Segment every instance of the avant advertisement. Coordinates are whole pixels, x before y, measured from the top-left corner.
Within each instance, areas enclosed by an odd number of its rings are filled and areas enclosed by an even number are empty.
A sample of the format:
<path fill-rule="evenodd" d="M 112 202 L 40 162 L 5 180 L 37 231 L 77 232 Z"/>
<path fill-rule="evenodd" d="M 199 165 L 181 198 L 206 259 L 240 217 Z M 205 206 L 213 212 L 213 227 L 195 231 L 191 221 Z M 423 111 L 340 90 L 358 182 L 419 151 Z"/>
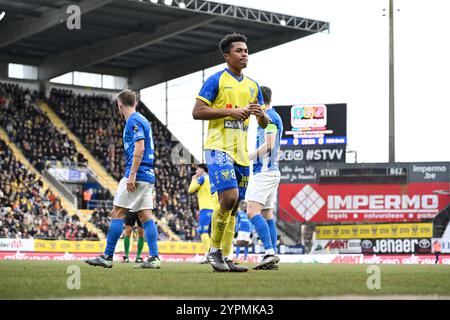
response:
<path fill-rule="evenodd" d="M 345 254 L 350 253 L 354 254 L 357 253 L 361 253 L 361 239 L 352 239 L 350 240 L 314 240 L 312 246 L 311 250 L 311 254 Z"/>

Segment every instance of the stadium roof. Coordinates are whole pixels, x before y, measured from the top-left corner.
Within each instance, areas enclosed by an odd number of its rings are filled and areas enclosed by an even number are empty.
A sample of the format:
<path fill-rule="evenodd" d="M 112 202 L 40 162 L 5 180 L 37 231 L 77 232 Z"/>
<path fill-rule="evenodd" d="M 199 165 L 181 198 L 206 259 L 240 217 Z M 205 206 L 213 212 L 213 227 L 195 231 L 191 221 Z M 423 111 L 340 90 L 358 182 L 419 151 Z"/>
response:
<path fill-rule="evenodd" d="M 7 13 L 0 26 L 0 61 L 35 65 L 39 67 L 37 76 L 41 80 L 47 80 L 72 71 L 84 71 L 123 76 L 130 79 L 130 85 L 136 90 L 166 81 L 222 63 L 223 59 L 218 50 L 218 42 L 225 34 L 233 32 L 243 33 L 248 37 L 250 52 L 253 53 L 277 46 L 316 33 L 329 31 L 329 23 L 277 13 L 200 0 L 25 0 L 0 0 L 0 9 Z M 68 6 L 77 4 L 81 12 L 81 29 L 69 30 L 65 22 L 72 12 L 68 13 Z"/>

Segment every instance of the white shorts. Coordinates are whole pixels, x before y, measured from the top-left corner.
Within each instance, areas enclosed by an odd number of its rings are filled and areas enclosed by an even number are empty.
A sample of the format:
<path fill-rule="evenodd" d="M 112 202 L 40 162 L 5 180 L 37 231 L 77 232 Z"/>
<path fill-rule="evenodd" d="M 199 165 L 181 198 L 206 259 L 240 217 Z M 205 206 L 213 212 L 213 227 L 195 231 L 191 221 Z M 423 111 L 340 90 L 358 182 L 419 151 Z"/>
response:
<path fill-rule="evenodd" d="M 280 182 L 280 171 L 267 171 L 265 172 L 260 172 L 252 176 L 249 181 L 246 193 L 245 200 L 248 201 L 253 201 L 259 203 L 263 205 L 263 209 L 273 209 L 275 204 L 276 197 L 276 192 Z"/>
<path fill-rule="evenodd" d="M 243 241 L 250 242 L 250 232 L 242 231 L 238 231 L 238 235 L 236 239 L 238 241 Z"/>
<path fill-rule="evenodd" d="M 128 179 L 124 176 L 120 181 L 113 203 L 116 206 L 124 208 L 130 209 L 130 211 L 136 212 L 147 209 L 153 209 L 153 191 L 154 185 L 150 183 L 141 181 L 136 181 L 137 189 L 133 192 L 128 192 L 126 186 Z"/>

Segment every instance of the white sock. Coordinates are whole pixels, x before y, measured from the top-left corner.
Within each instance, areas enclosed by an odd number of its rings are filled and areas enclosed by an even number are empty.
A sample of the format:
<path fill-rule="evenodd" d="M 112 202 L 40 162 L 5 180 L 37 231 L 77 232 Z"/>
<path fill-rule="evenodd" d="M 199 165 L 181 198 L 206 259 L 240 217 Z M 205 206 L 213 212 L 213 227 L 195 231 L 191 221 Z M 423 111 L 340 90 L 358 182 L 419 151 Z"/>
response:
<path fill-rule="evenodd" d="M 275 253 L 274 249 L 272 248 L 270 249 L 266 249 L 265 251 L 265 255 L 274 255 Z"/>
<path fill-rule="evenodd" d="M 219 250 L 220 249 L 212 246 L 210 248 L 210 252 L 213 253 Z"/>

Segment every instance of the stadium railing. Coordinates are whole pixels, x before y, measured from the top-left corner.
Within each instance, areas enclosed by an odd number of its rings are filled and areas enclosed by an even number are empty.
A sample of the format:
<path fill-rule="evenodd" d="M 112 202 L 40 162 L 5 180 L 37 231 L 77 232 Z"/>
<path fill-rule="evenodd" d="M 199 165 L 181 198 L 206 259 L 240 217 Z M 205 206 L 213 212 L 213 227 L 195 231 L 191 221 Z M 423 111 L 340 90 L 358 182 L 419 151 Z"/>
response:
<path fill-rule="evenodd" d="M 280 207 L 279 207 L 283 213 L 284 217 L 288 217 L 290 219 L 281 219 L 278 212 L 278 216 L 276 220 L 277 227 L 296 243 L 300 243 L 301 241 L 301 222 L 300 222 L 292 215 L 286 210 L 284 208 Z"/>
<path fill-rule="evenodd" d="M 103 207 L 107 209 L 109 211 L 111 211 L 113 207 L 113 201 L 111 200 L 90 200 L 88 201 L 87 202 L 87 208 L 88 210 L 92 210 L 99 207 Z"/>

